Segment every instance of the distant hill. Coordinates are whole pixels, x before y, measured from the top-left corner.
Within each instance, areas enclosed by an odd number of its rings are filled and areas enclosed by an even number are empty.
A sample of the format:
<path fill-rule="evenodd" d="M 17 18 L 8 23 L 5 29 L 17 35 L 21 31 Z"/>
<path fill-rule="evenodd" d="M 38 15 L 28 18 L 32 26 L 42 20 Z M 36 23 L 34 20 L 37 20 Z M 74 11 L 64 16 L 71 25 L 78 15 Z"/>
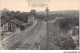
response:
<path fill-rule="evenodd" d="M 63 13 L 61 14 L 73 13 L 79 13 L 79 10 L 66 10 L 64 11 L 49 11 L 49 14 L 60 14 Z M 38 14 L 46 14 L 46 11 L 40 11 L 38 12 L 36 13 Z"/>
<path fill-rule="evenodd" d="M 76 17 L 76 18 L 79 18 L 79 10 L 66 10 L 66 11 L 51 11 L 49 12 L 49 19 L 53 19 L 57 17 Z M 46 11 L 41 11 L 36 13 L 37 16 L 39 16 L 39 18 L 43 18 L 46 17 L 46 14 L 47 14 Z M 38 18 L 38 17 L 37 18 Z"/>
<path fill-rule="evenodd" d="M 65 15 L 67 14 L 72 15 L 77 15 L 75 16 L 79 15 L 79 10 L 68 10 L 64 11 L 51 11 L 50 10 L 49 15 L 54 14 Z M 46 15 L 46 11 L 39 11 L 41 12 L 37 12 L 36 14 Z"/>

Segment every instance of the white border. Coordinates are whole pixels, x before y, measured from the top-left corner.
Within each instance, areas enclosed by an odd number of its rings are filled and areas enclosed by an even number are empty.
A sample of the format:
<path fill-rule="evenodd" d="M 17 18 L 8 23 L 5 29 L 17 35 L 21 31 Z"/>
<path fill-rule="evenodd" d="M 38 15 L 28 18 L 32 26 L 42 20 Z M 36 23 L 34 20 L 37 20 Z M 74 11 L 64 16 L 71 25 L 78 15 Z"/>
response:
<path fill-rule="evenodd" d="M 13 51 L 15 50 L 0 50 L 0 53 L 6 53 L 4 52 L 9 53 L 64 53 L 66 51 L 78 51 L 80 52 L 80 51 L 79 51 L 80 50 L 80 10 L 79 11 L 79 46 L 79 50 L 17 50 Z M 0 25 L 1 23 L 1 10 L 0 12 Z M 79 1 L 79 6 L 80 4 L 80 0 Z M 80 5 L 79 8 L 80 9 Z"/>
<path fill-rule="evenodd" d="M 69 52 L 74 53 L 72 52 L 80 53 L 80 51 L 78 50 L 14 50 L 16 51 L 12 50 L 1 50 L 0 53 L 6 53 L 4 52 L 9 53 L 62 53 Z"/>
<path fill-rule="evenodd" d="M 79 1 L 79 51 L 80 49 L 80 0 Z"/>

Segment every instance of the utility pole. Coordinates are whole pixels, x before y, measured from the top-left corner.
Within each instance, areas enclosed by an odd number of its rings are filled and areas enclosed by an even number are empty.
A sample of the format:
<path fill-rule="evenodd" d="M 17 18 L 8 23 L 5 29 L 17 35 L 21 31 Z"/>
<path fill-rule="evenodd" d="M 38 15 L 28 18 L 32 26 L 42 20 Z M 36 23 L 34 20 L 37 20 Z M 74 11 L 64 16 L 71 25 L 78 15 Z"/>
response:
<path fill-rule="evenodd" d="M 47 14 L 47 48 L 49 51 L 49 36 L 48 27 L 48 23 L 49 11 L 48 7 L 46 8 Z"/>

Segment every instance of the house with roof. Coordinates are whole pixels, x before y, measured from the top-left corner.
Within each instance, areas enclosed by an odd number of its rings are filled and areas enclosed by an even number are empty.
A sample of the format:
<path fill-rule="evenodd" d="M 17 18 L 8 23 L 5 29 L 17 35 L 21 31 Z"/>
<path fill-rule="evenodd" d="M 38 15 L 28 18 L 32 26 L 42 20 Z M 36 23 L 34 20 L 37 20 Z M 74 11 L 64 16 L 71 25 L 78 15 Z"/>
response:
<path fill-rule="evenodd" d="M 1 31 L 5 33 L 8 32 L 6 33 L 10 32 L 8 33 L 13 32 L 18 32 L 22 30 L 22 26 L 24 25 L 21 25 L 25 23 L 15 18 L 11 19 L 5 18 L 6 19 L 1 19 Z"/>
<path fill-rule="evenodd" d="M 28 23 L 33 23 L 34 21 L 34 15 L 30 15 L 28 18 Z"/>
<path fill-rule="evenodd" d="M 72 27 L 73 28 L 69 31 L 69 35 L 70 34 L 73 36 L 78 36 L 79 34 L 79 26 L 76 26 Z"/>
<path fill-rule="evenodd" d="M 31 10 L 31 11 L 28 17 L 28 23 L 33 23 L 35 19 L 36 10 Z"/>

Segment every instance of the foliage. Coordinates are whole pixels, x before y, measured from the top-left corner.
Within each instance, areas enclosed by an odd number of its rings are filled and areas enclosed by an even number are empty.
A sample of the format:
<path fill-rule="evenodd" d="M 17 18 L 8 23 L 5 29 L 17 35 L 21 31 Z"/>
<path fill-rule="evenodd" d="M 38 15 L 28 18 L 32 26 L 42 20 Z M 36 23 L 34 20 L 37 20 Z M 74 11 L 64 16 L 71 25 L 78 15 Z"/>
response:
<path fill-rule="evenodd" d="M 61 29 L 61 31 L 66 31 L 67 33 L 69 29 L 70 30 L 73 26 L 79 26 L 79 17 L 64 17 L 64 18 L 56 20 L 55 24 L 59 24 L 58 25 Z"/>
<path fill-rule="evenodd" d="M 28 12 L 24 12 L 16 11 L 16 12 L 14 11 L 10 11 L 6 9 L 5 9 L 1 11 L 1 19 L 10 18 L 16 18 L 24 22 L 27 22 L 29 14 Z"/>
<path fill-rule="evenodd" d="M 65 14 L 67 15 L 63 16 L 63 18 L 61 18 L 59 17 L 54 23 L 50 23 L 49 26 L 49 36 L 51 39 L 49 42 L 49 49 L 54 50 L 75 50 L 77 46 L 78 43 L 79 45 L 79 41 L 78 39 L 76 44 L 74 40 L 68 32 L 72 27 L 77 25 L 78 27 L 79 25 L 79 16 L 77 15 L 71 15 Z"/>
<path fill-rule="evenodd" d="M 59 26 L 57 25 L 53 26 L 55 25 L 51 25 L 49 28 L 49 38 L 51 38 L 51 40 L 49 42 L 49 49 L 54 50 L 72 50 L 76 49 L 76 44 L 74 40 L 70 35 L 71 34 L 69 34 L 65 32 L 63 32 L 61 31 Z M 50 29 L 51 27 L 51 31 Z"/>

